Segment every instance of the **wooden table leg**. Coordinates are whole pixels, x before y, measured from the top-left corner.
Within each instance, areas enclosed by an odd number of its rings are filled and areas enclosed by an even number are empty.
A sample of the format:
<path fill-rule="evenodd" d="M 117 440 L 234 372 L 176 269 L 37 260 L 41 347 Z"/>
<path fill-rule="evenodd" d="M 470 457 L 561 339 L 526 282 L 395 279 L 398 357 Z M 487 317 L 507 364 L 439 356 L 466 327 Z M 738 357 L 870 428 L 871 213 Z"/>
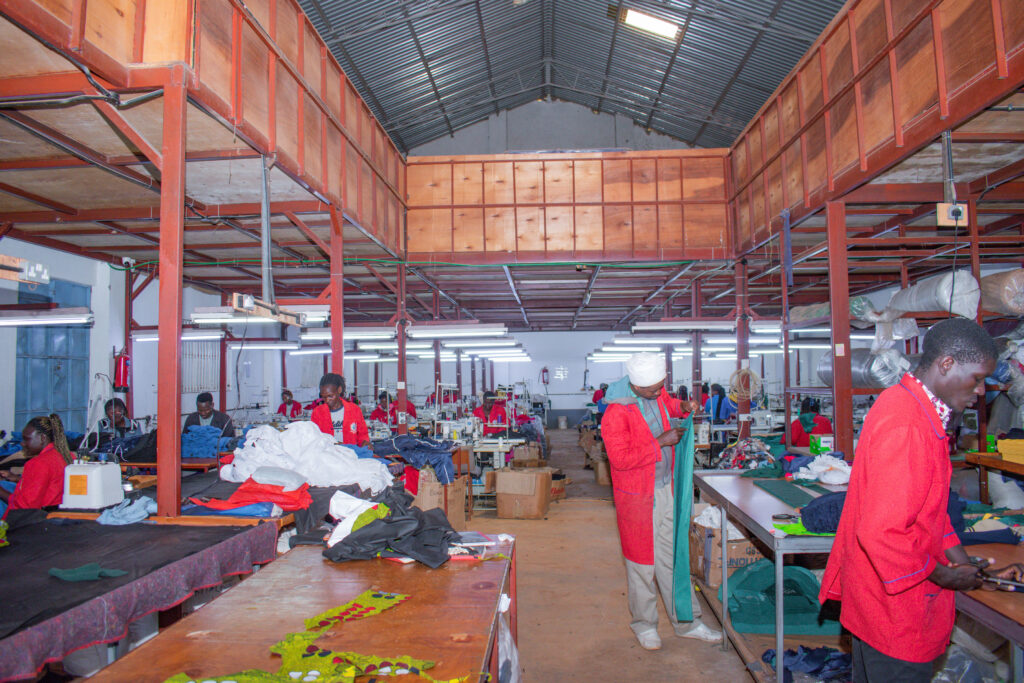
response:
<path fill-rule="evenodd" d="M 988 485 L 988 468 L 979 465 L 979 496 L 982 503 L 987 504 L 991 503 L 989 496 Z"/>

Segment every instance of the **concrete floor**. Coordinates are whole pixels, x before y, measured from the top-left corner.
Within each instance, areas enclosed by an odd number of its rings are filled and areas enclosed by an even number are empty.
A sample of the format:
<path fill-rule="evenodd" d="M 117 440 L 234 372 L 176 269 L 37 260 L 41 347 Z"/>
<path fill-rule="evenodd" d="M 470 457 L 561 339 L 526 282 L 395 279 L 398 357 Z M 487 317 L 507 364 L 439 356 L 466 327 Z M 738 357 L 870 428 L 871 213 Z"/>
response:
<path fill-rule="evenodd" d="M 660 600 L 662 650 L 643 651 L 632 634 L 625 593 L 625 573 L 609 486 L 594 485 L 592 472 L 582 469 L 583 453 L 576 444 L 577 432 L 572 430 L 551 430 L 552 451 L 549 463 L 562 469 L 574 482 L 567 487 L 569 498 L 552 504 L 546 520 L 497 520 L 492 513 L 474 516 L 471 528 L 486 533 L 506 532 L 517 536 L 518 568 L 519 651 L 525 681 L 715 681 L 719 683 L 744 683 L 751 680 L 735 650 L 721 651 L 720 646 L 676 637 L 669 626 Z M 707 623 L 714 628 L 720 627 L 705 607 Z"/>

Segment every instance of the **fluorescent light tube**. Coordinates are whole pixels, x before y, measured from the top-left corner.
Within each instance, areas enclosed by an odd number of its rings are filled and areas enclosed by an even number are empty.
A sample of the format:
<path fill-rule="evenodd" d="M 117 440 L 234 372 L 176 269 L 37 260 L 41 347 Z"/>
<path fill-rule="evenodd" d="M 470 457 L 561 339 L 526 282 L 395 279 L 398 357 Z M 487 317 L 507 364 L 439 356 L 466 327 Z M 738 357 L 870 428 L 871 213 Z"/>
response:
<path fill-rule="evenodd" d="M 243 340 L 238 342 L 233 342 L 228 345 L 231 350 L 249 351 L 250 350 L 295 350 L 300 347 L 297 342 L 289 342 L 285 341 L 277 342 L 255 342 L 245 343 Z"/>
<path fill-rule="evenodd" d="M 57 325 L 62 326 L 67 325 L 92 324 L 95 319 L 87 307 L 71 307 L 33 311 L 0 311 L 0 326 L 9 327 L 51 325 Z"/>
<path fill-rule="evenodd" d="M 514 339 L 474 339 L 472 340 L 445 340 L 441 343 L 444 347 L 459 348 L 486 347 L 516 346 L 519 342 Z"/>
<path fill-rule="evenodd" d="M 684 345 L 689 344 L 693 341 L 688 337 L 683 336 L 657 335 L 646 336 L 642 335 L 633 336 L 629 335 L 618 335 L 611 342 L 617 345 L 623 345 L 638 344 L 643 345 L 647 344 L 670 345 Z"/>
<path fill-rule="evenodd" d="M 635 28 L 648 32 L 669 40 L 675 40 L 679 30 L 677 25 L 642 12 L 632 9 L 627 9 L 623 18 L 624 23 Z"/>
<path fill-rule="evenodd" d="M 831 349 L 831 345 L 827 344 L 798 343 L 790 343 L 789 346 L 790 349 L 815 349 L 826 350 Z"/>
<path fill-rule="evenodd" d="M 219 330 L 212 330 L 196 333 L 183 333 L 181 337 L 181 341 L 208 341 L 219 340 L 224 337 L 224 332 Z M 142 333 L 132 336 L 132 342 L 149 342 L 158 341 L 159 338 L 157 333 Z"/>
<path fill-rule="evenodd" d="M 396 334 L 394 328 L 388 327 L 347 327 L 342 330 L 345 341 L 360 340 L 385 340 L 394 339 Z M 329 328 L 304 330 L 300 335 L 301 341 L 330 341 L 332 336 Z"/>
<path fill-rule="evenodd" d="M 427 338 L 432 339 L 468 337 L 487 337 L 502 336 L 508 333 L 505 325 L 497 324 L 483 324 L 471 323 L 464 324 L 413 325 L 407 328 L 407 334 L 410 338 L 419 339 Z"/>
<path fill-rule="evenodd" d="M 682 320 L 680 321 L 645 321 L 634 324 L 631 329 L 632 332 L 676 330 L 711 331 L 735 331 L 735 322 L 727 320 L 694 320 L 688 321 Z"/>

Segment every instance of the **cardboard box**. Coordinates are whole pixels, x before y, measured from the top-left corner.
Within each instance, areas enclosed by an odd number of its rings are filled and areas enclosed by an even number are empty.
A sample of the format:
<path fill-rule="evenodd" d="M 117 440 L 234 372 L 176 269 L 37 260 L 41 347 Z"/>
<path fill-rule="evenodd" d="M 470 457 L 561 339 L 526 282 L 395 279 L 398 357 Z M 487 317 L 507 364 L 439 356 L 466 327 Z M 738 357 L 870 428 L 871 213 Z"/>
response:
<path fill-rule="evenodd" d="M 468 476 L 459 477 L 449 484 L 443 485 L 438 482 L 432 469 L 424 468 L 420 473 L 418 491 L 413 501 L 413 505 L 425 511 L 436 508 L 444 510 L 452 527 L 459 532 L 467 529 Z"/>
<path fill-rule="evenodd" d="M 538 468 L 526 470 L 518 470 L 504 469 L 497 472 L 496 484 L 497 518 L 528 519 L 539 519 L 544 517 L 547 513 L 551 498 L 552 479 L 550 470 Z"/>
<path fill-rule="evenodd" d="M 834 435 L 811 434 L 810 437 L 810 452 L 815 455 L 827 453 L 834 450 Z"/>
<path fill-rule="evenodd" d="M 513 461 L 522 460 L 536 460 L 541 458 L 541 452 L 539 446 L 535 443 L 529 443 L 524 445 L 513 447 Z"/>
<path fill-rule="evenodd" d="M 528 459 L 514 459 L 511 464 L 515 468 L 541 468 L 547 466 L 547 460 L 540 458 L 532 458 Z"/>
<path fill-rule="evenodd" d="M 566 498 L 566 487 L 572 480 L 562 475 L 558 478 L 553 478 L 552 480 L 551 497 L 552 501 L 564 499 Z"/>
<path fill-rule="evenodd" d="M 689 539 L 690 569 L 692 574 L 702 579 L 709 588 L 717 588 L 721 583 L 722 560 L 721 555 L 721 528 L 712 529 L 695 524 L 691 519 Z M 728 572 L 730 576 L 737 570 L 765 558 L 759 549 L 748 539 L 728 541 Z M 694 509 L 694 516 L 698 515 L 708 504 L 695 504 Z"/>
<path fill-rule="evenodd" d="M 484 493 L 495 493 L 496 479 L 497 472 L 494 470 L 489 470 L 484 473 Z"/>
<path fill-rule="evenodd" d="M 612 483 L 608 461 L 604 459 L 595 462 L 593 468 L 595 476 L 595 483 L 599 485 L 610 486 Z"/>

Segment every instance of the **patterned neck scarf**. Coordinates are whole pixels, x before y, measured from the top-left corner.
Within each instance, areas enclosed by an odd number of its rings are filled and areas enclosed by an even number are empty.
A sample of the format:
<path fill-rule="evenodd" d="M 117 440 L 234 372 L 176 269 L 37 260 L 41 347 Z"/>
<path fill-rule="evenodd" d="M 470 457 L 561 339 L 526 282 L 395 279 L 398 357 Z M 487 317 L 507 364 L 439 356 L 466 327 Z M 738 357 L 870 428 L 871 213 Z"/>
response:
<path fill-rule="evenodd" d="M 948 423 L 951 416 L 952 410 L 947 404 L 932 393 L 932 392 L 921 380 L 911 373 L 906 373 L 910 378 L 916 382 L 918 386 L 922 389 L 935 409 L 945 431 L 948 427 Z"/>

